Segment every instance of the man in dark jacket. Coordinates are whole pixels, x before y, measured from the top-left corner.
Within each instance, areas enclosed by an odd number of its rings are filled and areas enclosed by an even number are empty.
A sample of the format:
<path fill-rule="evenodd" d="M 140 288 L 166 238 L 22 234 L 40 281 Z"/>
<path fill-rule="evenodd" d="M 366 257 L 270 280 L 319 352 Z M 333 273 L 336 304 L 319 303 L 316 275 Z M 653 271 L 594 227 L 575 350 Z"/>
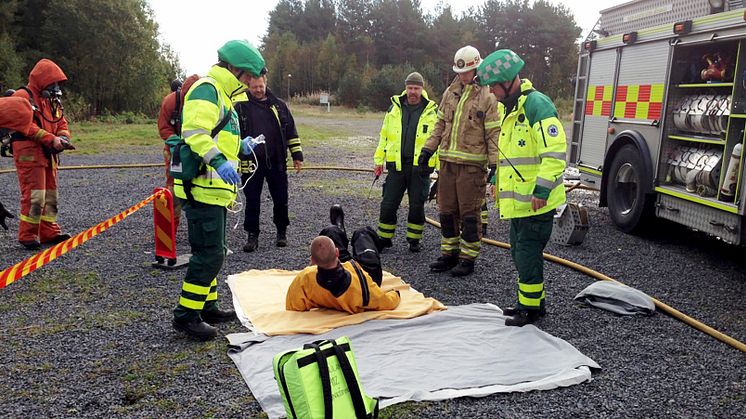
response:
<path fill-rule="evenodd" d="M 293 118 L 286 104 L 274 95 L 266 86 L 266 74 L 250 79 L 249 92 L 243 100 L 239 99 L 235 104 L 239 117 L 242 137 L 264 135 L 266 143 L 256 147 L 252 156 L 241 164 L 242 181 L 245 185 L 244 192 L 246 197 L 244 229 L 248 234 L 247 244 L 242 248 L 246 252 L 252 252 L 258 248 L 259 222 L 261 194 L 265 178 L 273 201 L 273 221 L 277 229 L 276 246 L 281 247 L 287 246 L 286 230 L 289 224 L 288 207 L 287 149 L 290 151 L 296 173 L 301 172 L 303 157 L 300 140 L 298 136 Z"/>

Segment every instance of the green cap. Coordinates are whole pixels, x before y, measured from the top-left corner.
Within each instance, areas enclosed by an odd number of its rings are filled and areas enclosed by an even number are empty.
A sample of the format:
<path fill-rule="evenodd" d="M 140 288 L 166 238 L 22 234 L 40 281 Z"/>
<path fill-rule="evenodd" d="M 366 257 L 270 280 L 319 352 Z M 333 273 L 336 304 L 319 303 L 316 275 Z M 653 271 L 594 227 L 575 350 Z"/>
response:
<path fill-rule="evenodd" d="M 252 44 L 245 40 L 232 40 L 225 43 L 218 51 L 218 56 L 219 60 L 227 63 L 235 67 L 248 72 L 257 77 L 262 74 L 266 74 L 265 61 L 261 54 Z"/>
<path fill-rule="evenodd" d="M 516 77 L 524 66 L 524 61 L 515 53 L 511 50 L 507 49 L 502 49 L 494 52 L 487 56 L 478 66 L 477 73 L 480 85 L 484 86 L 511 81 Z"/>

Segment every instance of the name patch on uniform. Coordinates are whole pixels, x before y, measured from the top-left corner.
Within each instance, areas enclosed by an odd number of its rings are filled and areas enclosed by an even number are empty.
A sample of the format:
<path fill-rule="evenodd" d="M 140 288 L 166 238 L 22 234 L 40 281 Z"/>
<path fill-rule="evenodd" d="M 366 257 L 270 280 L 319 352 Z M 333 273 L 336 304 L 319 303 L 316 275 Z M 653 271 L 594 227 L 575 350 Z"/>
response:
<path fill-rule="evenodd" d="M 550 136 L 554 137 L 558 136 L 559 132 L 559 130 L 557 126 L 553 124 L 548 127 L 547 131 Z"/>

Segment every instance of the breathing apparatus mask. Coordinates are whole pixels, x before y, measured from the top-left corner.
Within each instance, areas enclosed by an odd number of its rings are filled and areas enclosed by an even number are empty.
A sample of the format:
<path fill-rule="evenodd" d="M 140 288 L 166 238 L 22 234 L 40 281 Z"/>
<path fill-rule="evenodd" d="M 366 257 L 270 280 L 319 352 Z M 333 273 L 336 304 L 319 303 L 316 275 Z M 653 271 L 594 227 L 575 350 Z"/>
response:
<path fill-rule="evenodd" d="M 53 120 L 46 119 L 42 111 L 41 115 L 46 121 L 52 123 L 56 123 L 62 120 L 63 116 L 63 107 L 61 101 L 62 91 L 57 81 L 42 90 L 41 93 L 42 98 L 47 99 L 50 101 Z"/>
<path fill-rule="evenodd" d="M 6 128 L 0 128 L 0 156 L 5 157 L 13 157 L 12 150 L 12 137 L 13 131 Z"/>

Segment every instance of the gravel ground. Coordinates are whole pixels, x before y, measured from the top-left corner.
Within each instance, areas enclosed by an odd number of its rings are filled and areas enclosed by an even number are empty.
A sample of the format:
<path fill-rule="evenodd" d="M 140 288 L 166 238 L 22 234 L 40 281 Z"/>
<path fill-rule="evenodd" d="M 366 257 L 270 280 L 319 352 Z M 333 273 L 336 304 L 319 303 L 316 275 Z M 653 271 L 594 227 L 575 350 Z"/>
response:
<path fill-rule="evenodd" d="M 260 417 L 262 411 L 226 354 L 226 340 L 195 344 L 171 330 L 171 311 L 177 300 L 184 269 L 173 272 L 152 269 L 152 211 L 147 207 L 70 253 L 0 291 L 0 417 L 216 416 L 221 417 Z M 744 417 L 746 410 L 746 355 L 661 313 L 649 318 L 622 317 L 573 302 L 572 298 L 593 280 L 573 270 L 547 262 L 546 271 L 549 314 L 538 327 L 567 341 L 602 365 L 592 382 L 553 391 L 508 394 L 425 403 L 408 403 L 383 410 L 383 417 Z M 746 341 L 744 251 L 664 222 L 644 237 L 625 235 L 612 228 L 607 211 L 595 206 L 596 193 L 576 190 L 571 197 L 588 205 L 592 225 L 584 244 L 575 248 L 549 244 L 547 252 L 584 264 L 645 292 L 741 341 Z M 241 227 L 228 233 L 229 246 L 237 252 L 228 257 L 218 284 L 222 302 L 228 302 L 227 274 L 253 268 L 301 269 L 308 262 L 307 243 L 327 222 L 329 205 L 340 202 L 347 211 L 347 228 L 376 223 L 381 184 L 374 186 L 371 199 L 367 198 L 370 174 L 309 171 L 290 177 L 291 234 L 287 249 L 274 248 L 274 230 L 265 203 L 259 251 L 248 255 L 240 251 L 246 237 Z M 421 254 L 408 253 L 403 235 L 405 214 L 402 209 L 394 247 L 383 254 L 384 268 L 401 276 L 419 290 L 450 305 L 489 301 L 503 307 L 514 303 L 516 273 L 507 250 L 484 246 L 474 275 L 464 279 L 429 273 L 426 265 L 438 256 L 439 233 L 427 226 Z M 161 181 L 161 169 L 69 170 L 60 174 L 60 222 L 71 233 L 82 231 L 146 198 Z M 369 159 L 345 144 L 339 152 L 322 145 L 306 152 L 310 163 L 369 167 Z M 15 242 L 16 219 L 11 221 L 11 232 L 0 231 L 0 266 L 5 267 L 32 255 Z M 150 155 L 67 156 L 64 165 L 161 161 L 156 150 Z M 14 174 L 1 174 L 0 200 L 17 214 L 19 190 Z M 507 223 L 497 223 L 493 214 L 488 237 L 507 242 Z M 222 334 L 244 331 L 238 323 L 220 327 Z M 180 253 L 188 252 L 183 226 L 178 233 Z M 426 209 L 431 218 L 438 216 L 433 202 Z M 356 139 L 369 148 L 373 140 L 363 137 Z M 10 166 L 10 159 L 1 160 L 0 169 Z M 229 216 L 231 226 L 242 218 Z"/>

